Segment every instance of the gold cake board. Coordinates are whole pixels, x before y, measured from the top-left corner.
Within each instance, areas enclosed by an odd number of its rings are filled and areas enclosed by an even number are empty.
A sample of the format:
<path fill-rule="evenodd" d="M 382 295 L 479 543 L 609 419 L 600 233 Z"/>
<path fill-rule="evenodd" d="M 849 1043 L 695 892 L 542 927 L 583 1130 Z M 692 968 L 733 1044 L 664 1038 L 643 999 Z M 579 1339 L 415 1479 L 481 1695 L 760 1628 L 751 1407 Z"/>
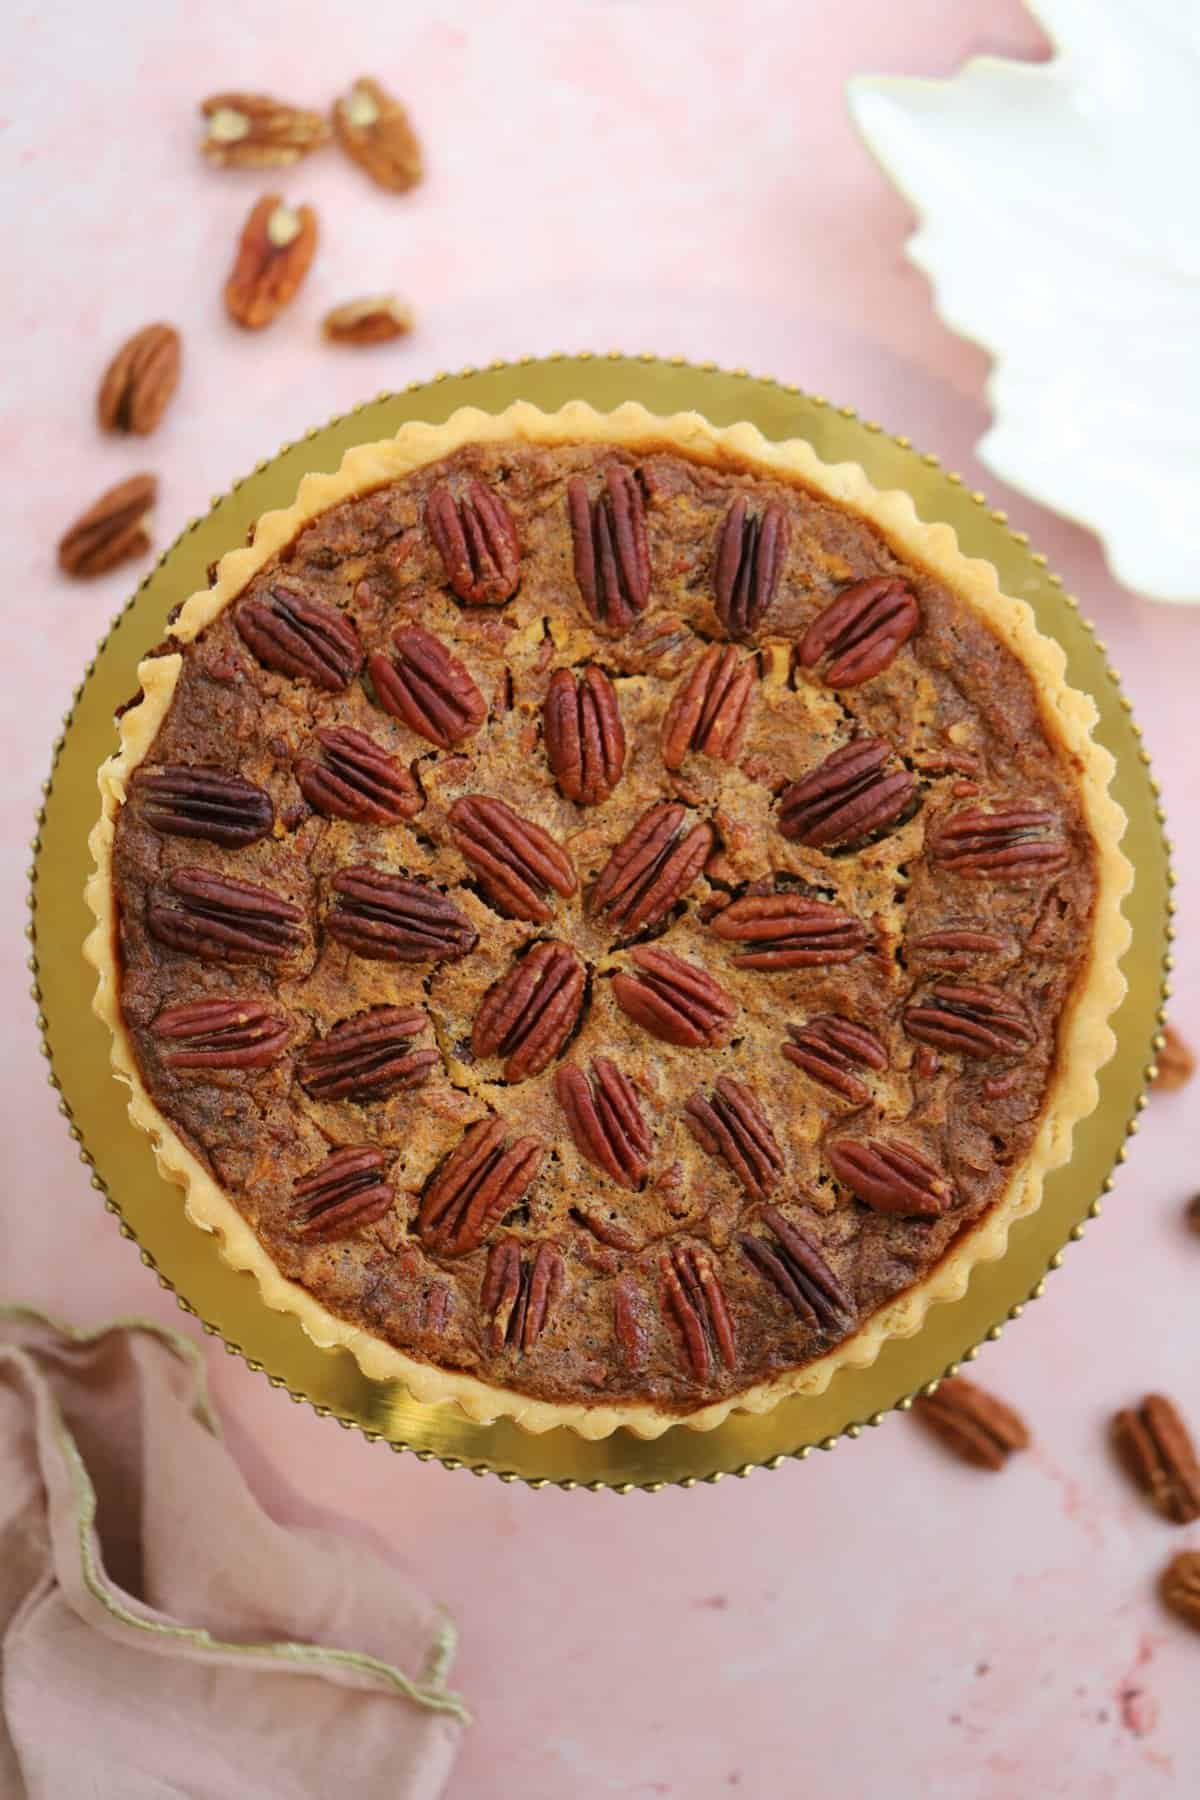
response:
<path fill-rule="evenodd" d="M 399 1450 L 529 1483 L 627 1490 L 741 1475 L 852 1437 L 969 1357 L 1038 1294 L 1066 1244 L 1096 1212 L 1137 1121 L 1162 1019 L 1171 915 L 1169 853 L 1157 791 L 1127 702 L 1090 626 L 1026 538 L 934 457 L 823 399 L 768 380 L 681 361 L 615 355 L 535 358 L 445 376 L 369 402 L 281 451 L 190 524 L 139 587 L 90 664 L 56 748 L 31 869 L 34 992 L 50 1071 L 95 1186 L 178 1304 L 290 1395 Z M 168 611 L 207 581 L 208 564 L 239 543 L 260 512 L 289 504 L 305 471 L 335 469 L 349 445 L 389 436 L 408 419 L 441 421 L 465 403 L 496 412 L 520 397 L 551 411 L 575 397 L 607 410 L 632 397 L 659 414 L 695 408 L 719 426 L 749 419 L 770 438 L 804 437 L 827 462 L 858 461 L 878 487 L 908 489 L 922 518 L 953 524 L 964 552 L 996 564 L 1004 590 L 1031 603 L 1041 629 L 1064 645 L 1070 682 L 1093 695 L 1100 711 L 1099 738 L 1118 759 L 1114 793 L 1129 819 L 1125 848 L 1137 875 L 1125 907 L 1134 931 L 1124 965 L 1129 992 L 1114 1020 L 1119 1051 L 1101 1075 L 1099 1108 L 1076 1129 L 1071 1163 L 1048 1179 L 1042 1208 L 1013 1229 L 1005 1257 L 975 1270 L 964 1298 L 934 1308 L 916 1337 L 888 1343 L 871 1369 L 842 1371 L 821 1397 L 791 1399 L 763 1417 L 735 1416 L 710 1433 L 677 1428 L 649 1443 L 622 1432 L 595 1444 L 562 1429 L 535 1437 L 506 1422 L 476 1425 L 452 1407 L 418 1406 L 398 1384 L 367 1380 L 347 1352 L 318 1350 L 293 1319 L 267 1310 L 252 1278 L 225 1265 L 213 1239 L 186 1222 L 180 1191 L 159 1178 L 148 1140 L 127 1121 L 124 1091 L 108 1073 L 109 1035 L 89 1010 L 94 978 L 79 949 L 91 923 L 82 895 L 90 864 L 86 841 L 98 809 L 95 770 L 114 745 L 113 710 L 136 691 L 136 663 L 164 635 Z"/>

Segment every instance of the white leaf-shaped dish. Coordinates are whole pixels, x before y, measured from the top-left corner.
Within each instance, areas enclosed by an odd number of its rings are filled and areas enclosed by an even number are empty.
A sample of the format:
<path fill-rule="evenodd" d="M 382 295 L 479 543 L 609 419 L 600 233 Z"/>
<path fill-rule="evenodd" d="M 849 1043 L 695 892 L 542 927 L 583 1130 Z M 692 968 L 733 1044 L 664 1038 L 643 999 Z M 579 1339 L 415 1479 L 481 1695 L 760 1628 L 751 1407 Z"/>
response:
<path fill-rule="evenodd" d="M 1200 603 L 1200 209 L 1195 198 L 1200 143 L 1200 8 L 1186 0 L 1037 0 L 1030 7 L 1055 45 L 1055 57 L 1041 65 L 981 57 L 948 81 L 862 77 L 849 83 L 849 109 L 869 147 L 916 210 L 921 222 L 906 251 L 932 282 L 940 315 L 949 326 L 983 346 L 995 360 L 987 388 L 995 422 L 977 447 L 982 461 L 1006 482 L 1097 532 L 1116 578 L 1159 601 Z"/>

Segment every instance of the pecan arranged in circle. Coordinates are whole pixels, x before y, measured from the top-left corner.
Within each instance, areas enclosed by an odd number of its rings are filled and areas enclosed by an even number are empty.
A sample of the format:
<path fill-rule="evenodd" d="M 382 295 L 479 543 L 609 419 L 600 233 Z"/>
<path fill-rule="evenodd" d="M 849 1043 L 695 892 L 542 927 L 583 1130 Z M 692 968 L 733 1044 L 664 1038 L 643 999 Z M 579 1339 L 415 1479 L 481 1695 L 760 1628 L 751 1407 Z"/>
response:
<path fill-rule="evenodd" d="M 836 1015 L 820 1014 L 812 1017 L 803 1025 L 789 1024 L 788 1029 L 792 1042 L 782 1045 L 782 1055 L 817 1081 L 855 1106 L 870 1098 L 870 1088 L 857 1071 L 861 1069 L 883 1070 L 888 1067 L 888 1053 L 878 1038 L 864 1026 Z"/>
<path fill-rule="evenodd" d="M 240 636 L 258 660 L 268 668 L 296 678 L 306 678 L 330 692 L 344 690 L 362 667 L 363 651 L 353 624 L 341 612 L 324 602 L 277 585 L 265 599 L 246 600 L 236 609 L 234 621 Z"/>
<path fill-rule="evenodd" d="M 903 1026 L 908 1036 L 933 1047 L 978 1059 L 1024 1052 L 1036 1041 L 1036 1033 L 1027 1012 L 1021 1003 L 994 986 L 970 986 L 941 982 L 921 1001 L 910 1004 L 903 1014 Z"/>
<path fill-rule="evenodd" d="M 565 1281 L 565 1265 L 561 1250 L 552 1242 L 542 1241 L 531 1254 L 523 1253 L 522 1245 L 515 1239 L 499 1240 L 489 1252 L 481 1294 L 480 1306 L 494 1351 L 506 1346 L 524 1352 L 534 1347 L 562 1291 Z"/>
<path fill-rule="evenodd" d="M 199 867 L 189 866 L 173 870 L 164 885 L 153 888 L 147 906 L 147 923 L 151 936 L 167 947 L 205 960 L 233 963 L 282 961 L 295 953 L 305 940 L 303 910 L 258 886 Z"/>
<path fill-rule="evenodd" d="M 495 1225 L 520 1202 L 536 1175 L 543 1157 L 543 1146 L 536 1137 L 524 1137 L 506 1148 L 504 1121 L 491 1116 L 472 1125 L 426 1187 L 419 1209 L 418 1228 L 425 1245 L 441 1255 L 459 1256 L 478 1248 Z"/>
<path fill-rule="evenodd" d="M 472 1029 L 471 1048 L 475 1058 L 504 1057 L 503 1079 L 512 1084 L 543 1071 L 561 1050 L 575 1028 L 582 1008 L 586 978 L 583 963 L 568 946 L 553 939 L 539 942 L 488 990 L 480 1004 Z"/>
<path fill-rule="evenodd" d="M 742 639 L 755 631 L 771 604 L 786 555 L 788 530 L 785 510 L 777 503 L 769 504 L 760 516 L 749 513 L 744 495 L 732 504 L 722 526 L 717 547 L 714 576 L 716 612 L 727 634 Z"/>
<path fill-rule="evenodd" d="M 721 1075 L 707 1097 L 698 1089 L 685 1104 L 685 1121 L 693 1137 L 708 1154 L 725 1162 L 752 1198 L 765 1199 L 784 1171 L 785 1159 L 777 1143 L 768 1117 L 752 1090 L 727 1075 Z"/>
<path fill-rule="evenodd" d="M 204 998 L 161 1009 L 150 1026 L 162 1062 L 172 1069 L 257 1069 L 269 1066 L 280 1058 L 292 1035 L 292 1024 L 274 1008 L 253 998 Z"/>
<path fill-rule="evenodd" d="M 638 973 L 619 972 L 612 979 L 613 998 L 630 1019 L 664 1041 L 686 1047 L 715 1046 L 737 1010 L 735 1002 L 703 968 L 655 945 L 637 946 L 630 954 Z"/>
<path fill-rule="evenodd" d="M 433 634 L 416 625 L 398 630 L 393 636 L 394 657 L 375 651 L 368 659 L 369 674 L 380 706 L 428 741 L 446 750 L 476 734 L 488 714 L 482 693 L 462 663 Z"/>
<path fill-rule="evenodd" d="M 479 794 L 462 797 L 451 805 L 448 815 L 452 839 L 471 869 L 477 874 L 489 899 L 507 916 L 539 923 L 549 920 L 553 909 L 546 896 L 552 891 L 565 898 L 576 892 L 577 880 L 572 861 L 546 830 L 518 814 L 502 800 Z"/>
<path fill-rule="evenodd" d="M 660 802 L 650 808 L 617 846 L 587 899 L 589 912 L 607 915 L 626 937 L 661 921 L 698 878 L 716 840 L 712 825 L 702 821 L 680 836 L 687 813 L 683 806 L 672 802 Z"/>
<path fill-rule="evenodd" d="M 838 749 L 810 773 L 788 787 L 780 797 L 779 829 L 784 837 L 812 848 L 847 847 L 858 844 L 900 819 L 908 809 L 917 789 L 913 775 L 903 767 L 888 772 L 885 768 L 892 748 L 882 740 L 862 737 Z"/>
<path fill-rule="evenodd" d="M 774 1286 L 799 1316 L 812 1326 L 827 1330 L 838 1328 L 854 1317 L 855 1305 L 825 1260 L 816 1240 L 770 1205 L 763 1207 L 761 1217 L 772 1233 L 775 1241 L 748 1232 L 737 1239 L 747 1261 Z"/>
<path fill-rule="evenodd" d="M 163 834 L 200 838 L 232 849 L 255 842 L 272 832 L 275 814 L 271 796 L 258 785 L 236 774 L 201 765 L 170 765 L 158 770 L 139 770 L 133 785 L 146 823 Z"/>
<path fill-rule="evenodd" d="M 350 1146 L 332 1150 L 323 1163 L 293 1184 L 295 1228 L 304 1236 L 321 1239 L 340 1237 L 383 1217 L 392 1206 L 394 1196 L 391 1184 L 386 1178 L 384 1153 L 372 1146 Z"/>
<path fill-rule="evenodd" d="M 573 544 L 576 582 L 588 614 L 598 626 L 617 636 L 624 633 L 644 610 L 649 597 L 651 574 L 643 495 L 635 477 L 617 463 L 605 471 L 605 486 L 594 500 L 590 500 L 585 479 L 574 476 L 566 485 Z"/>
<path fill-rule="evenodd" d="M 953 969 L 966 968 L 978 956 L 1000 955 L 1008 948 L 1006 938 L 996 933 L 977 929 L 970 926 L 952 926 L 925 933 L 907 944 L 908 953 L 934 959 L 944 966 Z"/>
<path fill-rule="evenodd" d="M 1015 1411 L 986 1390 L 962 1377 L 943 1379 L 933 1394 L 919 1396 L 913 1407 L 913 1417 L 920 1418 L 945 1445 L 964 1460 L 976 1466 L 996 1471 L 1003 1467 L 1012 1452 L 1029 1446 L 1030 1435 L 1025 1423 Z"/>
<path fill-rule="evenodd" d="M 917 628 L 920 616 L 917 601 L 902 580 L 878 576 L 851 584 L 811 622 L 797 649 L 797 662 L 807 670 L 815 667 L 828 656 L 823 678 L 825 685 L 836 689 L 860 685 L 887 669 Z"/>
<path fill-rule="evenodd" d="M 577 679 L 569 669 L 557 669 L 550 680 L 543 709 L 544 740 L 548 760 L 563 797 L 580 805 L 596 805 L 607 799 L 616 788 L 624 768 L 626 745 L 616 695 L 609 677 L 600 667 L 589 663 Z"/>
<path fill-rule="evenodd" d="M 420 810 L 423 796 L 404 763 L 391 755 L 365 733 L 349 727 L 325 727 L 314 733 L 325 755 L 322 761 L 303 756 L 295 761 L 296 781 L 309 804 L 324 816 L 360 823 L 391 824 L 411 818 Z"/>
<path fill-rule="evenodd" d="M 445 481 L 438 484 L 427 497 L 425 515 L 426 525 L 440 555 L 449 584 L 459 598 L 471 604 L 500 605 L 515 594 L 519 581 L 520 549 L 512 519 L 504 500 L 482 481 L 474 479 L 457 498 Z"/>
<path fill-rule="evenodd" d="M 712 645 L 678 687 L 664 717 L 661 732 L 662 758 L 667 769 L 679 770 L 690 750 L 700 752 L 730 763 L 736 759 L 749 724 L 756 679 L 754 659 L 743 659 L 735 647 Z"/>
<path fill-rule="evenodd" d="M 841 963 L 854 958 L 868 942 L 869 932 L 862 922 L 832 903 L 809 899 L 800 894 L 786 891 L 771 894 L 743 896 L 715 916 L 710 927 L 721 940 L 749 946 L 733 955 L 735 965 L 748 969 L 773 970 Z"/>
<path fill-rule="evenodd" d="M 935 862 L 945 869 L 970 877 L 1021 880 L 1057 872 L 1069 861 L 1069 847 L 1058 833 L 1056 816 L 1046 808 L 1003 803 L 990 812 L 975 806 L 942 818 L 931 838 L 930 849 Z"/>
<path fill-rule="evenodd" d="M 714 1356 L 731 1372 L 736 1366 L 737 1355 L 734 1323 L 708 1250 L 702 1246 L 675 1245 L 660 1260 L 666 1306 L 679 1328 L 685 1357 L 695 1381 L 702 1383 L 709 1381 Z"/>
<path fill-rule="evenodd" d="M 384 1100 L 399 1091 L 422 1086 L 442 1059 L 435 1048 L 414 1049 L 413 1040 L 425 1031 L 429 1021 L 422 1009 L 381 1006 L 338 1022 L 323 1039 L 316 1039 L 306 1047 L 297 1064 L 300 1083 L 313 1098 L 323 1101 L 346 1099 L 362 1102 Z"/>
<path fill-rule="evenodd" d="M 827 1147 L 828 1160 L 835 1177 L 871 1209 L 904 1217 L 931 1218 L 939 1216 L 956 1203 L 955 1189 L 938 1168 L 909 1144 L 882 1138 L 842 1138 L 831 1141 Z"/>
<path fill-rule="evenodd" d="M 567 1062 L 555 1074 L 555 1089 L 573 1140 L 581 1155 L 626 1189 L 637 1190 L 646 1178 L 654 1143 L 632 1083 L 609 1058 L 597 1055 L 590 1064 L 590 1079 L 575 1065 Z"/>
<path fill-rule="evenodd" d="M 358 954 L 369 959 L 413 963 L 459 959 L 474 949 L 479 934 L 460 910 L 429 884 L 364 865 L 355 865 L 336 872 L 332 884 L 337 900 L 325 919 L 328 934 Z"/>

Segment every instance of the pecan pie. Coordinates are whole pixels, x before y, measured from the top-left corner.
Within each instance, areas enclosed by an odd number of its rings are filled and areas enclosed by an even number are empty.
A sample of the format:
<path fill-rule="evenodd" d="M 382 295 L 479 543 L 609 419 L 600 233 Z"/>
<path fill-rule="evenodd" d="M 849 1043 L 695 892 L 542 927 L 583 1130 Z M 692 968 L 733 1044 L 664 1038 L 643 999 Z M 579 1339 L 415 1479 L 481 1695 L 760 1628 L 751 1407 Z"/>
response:
<path fill-rule="evenodd" d="M 906 495 L 877 493 L 857 468 L 826 468 L 806 446 L 626 406 L 604 416 L 577 402 L 551 417 L 520 403 L 498 418 L 471 411 L 350 452 L 337 475 L 307 477 L 295 507 L 260 519 L 250 547 L 231 552 L 140 670 L 141 694 L 121 720 L 121 750 L 102 770 L 89 952 L 132 1110 L 200 1225 L 322 1344 L 348 1345 L 370 1375 L 400 1378 L 418 1398 L 599 1436 L 622 1424 L 647 1436 L 822 1389 L 838 1366 L 869 1363 L 886 1337 L 915 1331 L 931 1301 L 961 1295 L 972 1263 L 998 1254 L 1092 1107 L 1122 982 L 1123 816 L 1108 795 L 1111 758 L 1091 740 L 1092 703 L 1066 686 L 1063 654 L 944 527 L 919 523 Z"/>

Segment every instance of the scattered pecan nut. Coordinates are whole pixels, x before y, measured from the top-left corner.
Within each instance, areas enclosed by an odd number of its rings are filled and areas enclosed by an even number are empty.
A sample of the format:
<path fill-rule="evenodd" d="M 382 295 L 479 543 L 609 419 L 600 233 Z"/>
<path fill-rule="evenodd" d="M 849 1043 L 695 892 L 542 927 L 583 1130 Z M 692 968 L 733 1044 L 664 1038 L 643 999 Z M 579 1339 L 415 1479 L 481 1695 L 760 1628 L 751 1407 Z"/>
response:
<path fill-rule="evenodd" d="M 385 1177 L 386 1164 L 383 1152 L 372 1146 L 348 1146 L 332 1150 L 322 1164 L 293 1183 L 294 1225 L 301 1236 L 317 1239 L 339 1238 L 382 1218 L 391 1208 L 394 1196 L 391 1184 Z"/>
<path fill-rule="evenodd" d="M 594 914 L 604 914 L 628 936 L 657 923 L 680 901 L 700 875 L 715 842 L 715 832 L 708 822 L 699 822 L 681 834 L 688 813 L 681 804 L 661 801 L 650 808 L 619 843 L 588 896 L 588 910 Z"/>
<path fill-rule="evenodd" d="M 732 1373 L 737 1361 L 735 1326 L 708 1249 L 698 1245 L 675 1245 L 660 1260 L 666 1308 L 679 1329 L 684 1355 L 695 1381 L 704 1384 L 710 1379 L 714 1356 Z"/>
<path fill-rule="evenodd" d="M 173 1070 L 200 1069 L 262 1069 L 278 1061 L 292 1036 L 292 1025 L 278 1010 L 254 998 L 200 999 L 161 1009 L 150 1026 L 162 1063 Z"/>
<path fill-rule="evenodd" d="M 651 574 L 644 499 L 636 477 L 618 463 L 606 469 L 604 487 L 594 500 L 590 500 L 586 480 L 575 476 L 566 484 L 577 586 L 589 616 L 598 627 L 616 636 L 628 631 L 646 607 L 650 592 Z"/>
<path fill-rule="evenodd" d="M 368 663 L 372 684 L 380 706 L 428 741 L 446 750 L 476 734 L 488 714 L 486 700 L 465 667 L 436 636 L 421 627 L 409 626 L 393 635 L 394 656 L 373 652 Z"/>
<path fill-rule="evenodd" d="M 1191 1080 L 1196 1068 L 1196 1058 L 1189 1044 L 1173 1026 L 1166 1024 L 1163 1028 L 1164 1045 L 1155 1055 L 1155 1074 L 1150 1084 L 1156 1092 L 1171 1092 L 1179 1090 Z"/>
<path fill-rule="evenodd" d="M 828 657 L 823 677 L 824 684 L 835 689 L 860 685 L 886 670 L 918 627 L 920 613 L 916 599 L 901 579 L 876 577 L 851 584 L 811 622 L 797 648 L 797 660 L 802 668 L 811 669 Z"/>
<path fill-rule="evenodd" d="M 284 203 L 278 194 L 270 194 L 259 201 L 248 216 L 242 232 L 234 265 L 224 290 L 226 310 L 234 322 L 247 329 L 262 329 L 269 325 L 296 294 L 312 262 L 317 240 L 316 213 L 308 206 L 294 208 Z"/>
<path fill-rule="evenodd" d="M 234 624 L 243 641 L 263 666 L 295 678 L 305 678 L 332 693 L 345 689 L 361 668 L 364 654 L 356 631 L 350 620 L 328 603 L 278 585 L 270 589 L 265 597 L 243 601 L 235 611 Z"/>
<path fill-rule="evenodd" d="M 599 1055 L 590 1062 L 590 1079 L 574 1063 L 563 1064 L 555 1074 L 555 1089 L 574 1143 L 582 1156 L 623 1187 L 635 1191 L 646 1181 L 654 1142 L 632 1083 L 610 1059 Z"/>
<path fill-rule="evenodd" d="M 405 192 L 420 182 L 423 170 L 421 148 L 404 108 L 370 77 L 358 78 L 347 96 L 338 99 L 333 108 L 333 124 L 338 140 L 346 152 L 378 185 L 395 192 Z"/>
<path fill-rule="evenodd" d="M 734 953 L 733 960 L 738 967 L 768 971 L 848 962 L 863 950 L 870 936 L 864 924 L 833 903 L 808 899 L 801 894 L 785 891 L 761 895 L 744 895 L 715 916 L 710 927 L 722 941 L 749 946 Z"/>
<path fill-rule="evenodd" d="M 102 575 L 127 560 L 143 555 L 150 547 L 149 518 L 157 493 L 157 481 L 153 475 L 143 473 L 132 476 L 108 489 L 82 514 L 60 539 L 57 552 L 59 565 L 65 574 L 79 579 Z"/>
<path fill-rule="evenodd" d="M 827 1156 L 833 1175 L 861 1201 L 876 1211 L 916 1218 L 937 1218 L 957 1201 L 954 1188 L 937 1167 L 909 1144 L 882 1138 L 840 1138 L 827 1144 Z"/>
<path fill-rule="evenodd" d="M 596 665 L 588 664 L 577 677 L 570 669 L 557 669 L 550 679 L 543 709 L 543 729 L 547 758 L 563 797 L 579 805 L 596 805 L 610 797 L 621 778 L 625 761 L 626 745 L 616 694 L 608 675 Z"/>
<path fill-rule="evenodd" d="M 713 645 L 705 652 L 679 686 L 662 720 L 661 743 L 663 763 L 670 770 L 679 770 L 691 750 L 731 763 L 736 760 L 749 725 L 756 680 L 755 661 L 742 658 L 734 646 Z"/>
<path fill-rule="evenodd" d="M 147 905 L 147 924 L 151 935 L 164 946 L 209 961 L 233 963 L 254 962 L 280 962 L 292 956 L 305 941 L 304 914 L 300 908 L 257 886 L 198 867 L 187 866 L 174 869 L 164 883 L 152 888 Z"/>
<path fill-rule="evenodd" d="M 341 303 L 328 311 L 322 321 L 322 334 L 327 341 L 340 345 L 367 346 L 393 341 L 410 334 L 415 326 L 412 308 L 391 295 L 366 296 Z"/>
<path fill-rule="evenodd" d="M 1001 1470 L 1012 1452 L 1029 1446 L 1030 1434 L 1024 1422 L 1014 1410 L 984 1389 L 961 1376 L 942 1380 L 933 1394 L 919 1396 L 911 1410 L 945 1445 L 962 1459 L 976 1466 L 993 1471 Z"/>
<path fill-rule="evenodd" d="M 298 1061 L 297 1072 L 301 1084 L 313 1098 L 323 1101 L 347 1099 L 359 1102 L 379 1101 L 424 1084 L 442 1059 L 435 1047 L 415 1048 L 413 1041 L 425 1031 L 429 1022 L 422 1009 L 380 1006 L 338 1022 L 323 1039 L 315 1039 L 306 1047 Z"/>
<path fill-rule="evenodd" d="M 827 1263 L 816 1241 L 770 1204 L 762 1209 L 761 1218 L 773 1235 L 773 1241 L 751 1232 L 740 1235 L 738 1242 L 748 1263 L 777 1289 L 801 1319 L 813 1327 L 829 1330 L 842 1326 L 856 1314 L 853 1301 Z"/>
<path fill-rule="evenodd" d="M 322 115 L 261 94 L 233 92 L 211 95 L 199 107 L 207 125 L 200 147 L 202 154 L 216 166 L 264 168 L 290 165 L 330 141 L 330 129 Z"/>
<path fill-rule="evenodd" d="M 708 1097 L 699 1089 L 689 1097 L 684 1110 L 685 1122 L 692 1135 L 708 1155 L 724 1161 L 752 1198 L 765 1200 L 784 1172 L 785 1162 L 766 1112 L 751 1089 L 727 1075 L 720 1075 Z"/>
<path fill-rule="evenodd" d="M 538 1171 L 544 1154 L 541 1142 L 533 1137 L 525 1137 L 506 1147 L 504 1122 L 497 1118 L 486 1118 L 471 1126 L 426 1187 L 420 1205 L 417 1228 L 428 1248 L 447 1256 L 463 1255 L 479 1247 L 495 1225 L 522 1200 Z"/>
<path fill-rule="evenodd" d="M 314 733 L 323 752 L 323 760 L 299 757 L 295 765 L 296 781 L 309 804 L 323 816 L 360 823 L 393 824 L 413 817 L 422 807 L 422 793 L 405 765 L 363 732 L 347 727 L 321 727 Z"/>
<path fill-rule="evenodd" d="M 1024 1005 L 994 986 L 941 983 L 936 984 L 923 1000 L 911 1003 L 903 1012 L 902 1023 L 907 1034 L 921 1043 L 976 1059 L 1024 1053 L 1036 1042 L 1036 1032 Z"/>
<path fill-rule="evenodd" d="M 565 1265 L 561 1250 L 551 1241 L 541 1241 L 529 1255 L 516 1239 L 500 1240 L 490 1249 L 479 1302 L 493 1350 L 507 1346 L 518 1351 L 529 1351 L 536 1343 L 565 1285 Z"/>
<path fill-rule="evenodd" d="M 326 933 L 355 953 L 372 960 L 418 963 L 460 959 L 474 949 L 479 935 L 462 912 L 431 885 L 366 865 L 355 865 L 336 872 L 332 884 L 336 899 L 326 918 Z"/>
<path fill-rule="evenodd" d="M 578 1023 L 583 1003 L 586 977 L 583 963 L 568 946 L 553 939 L 539 942 L 487 991 L 478 1009 L 472 1030 L 471 1049 L 475 1058 L 505 1057 L 503 1075 L 506 1082 L 515 1083 L 542 1072 L 562 1049 Z"/>
<path fill-rule="evenodd" d="M 1188 1427 L 1173 1403 L 1160 1393 L 1147 1395 L 1138 1408 L 1120 1410 L 1114 1417 L 1112 1429 L 1114 1447 L 1123 1466 L 1157 1511 L 1172 1523 L 1189 1524 L 1200 1518 L 1200 1466 Z"/>
<path fill-rule="evenodd" d="M 158 426 L 177 387 L 181 360 L 181 340 L 178 331 L 167 323 L 154 323 L 143 328 L 126 341 L 111 360 L 101 381 L 97 399 L 97 418 L 102 431 L 148 435 Z"/>
<path fill-rule="evenodd" d="M 852 1105 L 860 1105 L 870 1098 L 870 1088 L 859 1072 L 865 1068 L 879 1072 L 888 1067 L 889 1059 L 885 1047 L 873 1033 L 860 1024 L 834 1014 L 817 1014 L 802 1025 L 788 1024 L 791 1041 L 782 1046 L 782 1055 L 828 1089 L 840 1095 Z"/>
<path fill-rule="evenodd" d="M 728 635 L 743 638 L 755 633 L 772 602 L 787 551 L 787 516 L 782 506 L 772 502 L 761 515 L 750 514 L 744 495 L 732 504 L 719 533 L 714 572 L 716 612 Z"/>
<path fill-rule="evenodd" d="M 551 891 L 565 898 L 576 892 L 577 880 L 570 858 L 545 829 L 519 815 L 503 801 L 477 793 L 459 798 L 449 809 L 448 818 L 453 842 L 482 884 L 488 897 L 506 916 L 541 923 L 552 917 Z"/>
<path fill-rule="evenodd" d="M 703 968 L 655 945 L 637 946 L 630 955 L 638 973 L 619 972 L 612 978 L 613 998 L 630 1019 L 658 1038 L 685 1047 L 716 1046 L 737 1010 L 735 1002 Z"/>
<path fill-rule="evenodd" d="M 273 803 L 267 791 L 240 775 L 200 765 L 170 765 L 156 770 L 140 769 L 132 785 L 143 820 L 155 830 L 163 834 L 199 838 L 230 848 L 246 846 L 271 833 L 275 816 Z"/>
<path fill-rule="evenodd" d="M 1160 1592 L 1165 1605 L 1182 1620 L 1196 1629 L 1200 1629 L 1200 1550 L 1186 1550 L 1175 1555 L 1167 1565 L 1160 1578 Z"/>
<path fill-rule="evenodd" d="M 787 787 L 780 798 L 779 829 L 784 837 L 812 848 L 857 847 L 875 834 L 896 823 L 908 811 L 917 791 L 914 776 L 905 768 L 885 769 L 892 749 L 884 740 L 861 737 L 837 750 L 803 778 Z"/>
<path fill-rule="evenodd" d="M 934 862 L 945 869 L 964 876 L 1016 880 L 1028 879 L 1059 872 L 1069 860 L 1070 850 L 1058 832 L 1055 815 L 1046 808 L 1002 803 L 990 811 L 977 806 L 944 816 L 931 836 L 930 849 Z"/>
<path fill-rule="evenodd" d="M 484 482 L 476 478 L 457 497 L 447 482 L 439 482 L 428 495 L 425 510 L 426 526 L 442 560 L 448 582 L 456 595 L 470 604 L 497 605 L 508 601 L 517 590 L 520 572 L 520 547 L 511 514 L 502 497 Z"/>

